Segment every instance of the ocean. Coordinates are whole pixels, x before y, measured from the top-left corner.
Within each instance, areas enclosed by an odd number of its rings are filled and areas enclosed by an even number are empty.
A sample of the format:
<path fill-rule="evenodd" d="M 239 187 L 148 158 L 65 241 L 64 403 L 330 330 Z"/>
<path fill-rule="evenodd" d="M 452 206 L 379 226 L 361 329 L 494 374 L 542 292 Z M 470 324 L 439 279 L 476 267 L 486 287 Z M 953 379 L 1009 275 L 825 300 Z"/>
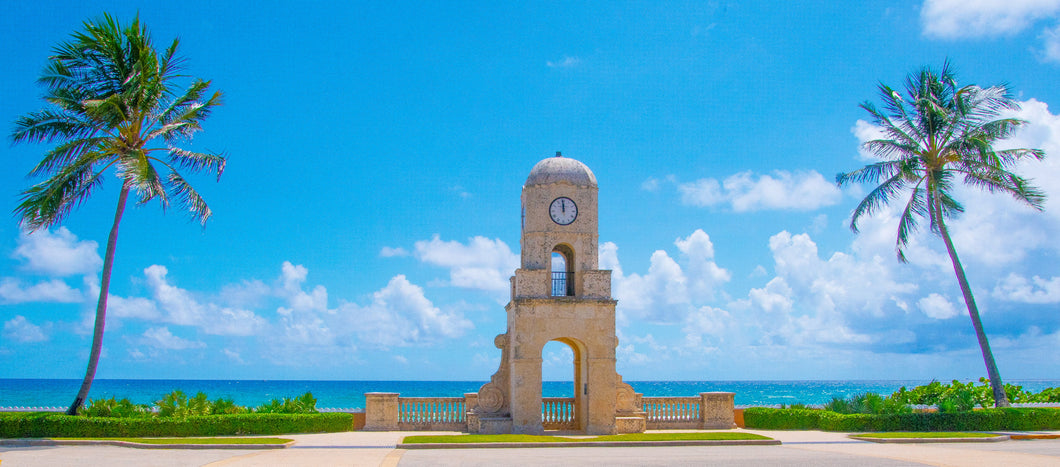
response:
<path fill-rule="evenodd" d="M 317 398 L 317 408 L 346 409 L 364 408 L 365 392 L 395 392 L 405 396 L 428 396 L 451 397 L 477 391 L 484 381 L 318 381 L 270 380 L 172 380 L 150 379 L 96 379 L 88 399 L 127 398 L 135 403 L 152 404 L 177 388 L 190 397 L 201 390 L 212 400 L 222 397 L 234 399 L 235 404 L 254 407 L 272 400 L 298 396 L 309 391 Z M 771 406 L 781 404 L 825 404 L 835 397 L 845 397 L 867 392 L 889 395 L 903 386 L 910 388 L 931 382 L 923 380 L 863 380 L 809 381 L 632 381 L 628 383 L 637 391 L 647 396 L 694 396 L 701 392 L 720 391 L 734 392 L 736 406 Z M 73 379 L 0 379 L 0 407 L 66 407 L 73 400 L 81 381 Z M 544 382 L 542 390 L 545 397 L 572 396 L 572 382 Z M 1006 383 L 1020 385 L 1027 391 L 1037 392 L 1049 387 L 1060 387 L 1060 380 L 1011 380 Z"/>

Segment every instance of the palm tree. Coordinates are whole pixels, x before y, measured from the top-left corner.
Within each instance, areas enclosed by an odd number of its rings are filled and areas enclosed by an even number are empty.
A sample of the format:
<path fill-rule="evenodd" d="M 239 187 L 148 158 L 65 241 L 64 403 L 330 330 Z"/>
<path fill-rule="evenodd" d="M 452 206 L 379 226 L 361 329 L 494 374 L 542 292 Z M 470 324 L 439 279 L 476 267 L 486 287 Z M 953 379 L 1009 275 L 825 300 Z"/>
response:
<path fill-rule="evenodd" d="M 210 208 L 177 169 L 196 173 L 210 170 L 219 178 L 227 162 L 223 154 L 194 152 L 177 147 L 201 129 L 201 123 L 221 101 L 220 91 L 207 96 L 210 82 L 196 79 L 181 94 L 175 85 L 182 59 L 176 55 L 178 39 L 159 55 L 138 18 L 124 28 L 106 13 L 100 20 L 84 22 L 84 30 L 72 35 L 72 40 L 56 46 L 38 82 L 46 87 L 44 98 L 50 107 L 18 118 L 12 136 L 13 142 L 57 143 L 30 172 L 29 176 L 47 178 L 22 192 L 21 202 L 15 210 L 21 226 L 31 232 L 60 224 L 67 215 L 103 183 L 105 173 L 112 169 L 121 184 L 116 211 L 106 248 L 90 355 L 85 378 L 67 414 L 75 415 L 85 400 L 94 378 L 102 346 L 108 294 L 118 230 L 130 191 L 135 193 L 140 205 L 156 198 L 165 210 L 172 198 L 202 224 L 211 216 Z"/>
<path fill-rule="evenodd" d="M 957 182 L 991 192 L 1007 193 L 1017 200 L 1041 211 L 1046 195 L 1010 170 L 1015 164 L 1028 158 L 1040 160 L 1046 155 L 1039 149 L 993 149 L 995 143 L 1012 135 L 1026 121 L 1001 117 L 1001 112 L 1020 108 L 1003 85 L 984 88 L 973 85 L 958 87 L 949 63 L 945 63 L 940 71 L 925 67 L 907 77 L 905 98 L 895 90 L 881 83 L 878 90 L 884 106 L 882 112 L 869 102 L 861 104 L 887 138 L 865 142 L 862 146 L 881 161 L 851 172 L 838 174 L 835 180 L 839 186 L 848 183 L 870 183 L 879 185 L 868 193 L 853 212 L 849 227 L 857 234 L 859 219 L 879 211 L 895 199 L 908 197 L 899 219 L 896 247 L 899 262 L 908 262 L 903 250 L 917 226 L 918 219 L 927 218 L 931 230 L 943 240 L 970 316 L 986 366 L 996 407 L 1010 406 L 987 339 L 971 289 L 944 220 L 963 213 L 964 207 L 952 196 Z"/>

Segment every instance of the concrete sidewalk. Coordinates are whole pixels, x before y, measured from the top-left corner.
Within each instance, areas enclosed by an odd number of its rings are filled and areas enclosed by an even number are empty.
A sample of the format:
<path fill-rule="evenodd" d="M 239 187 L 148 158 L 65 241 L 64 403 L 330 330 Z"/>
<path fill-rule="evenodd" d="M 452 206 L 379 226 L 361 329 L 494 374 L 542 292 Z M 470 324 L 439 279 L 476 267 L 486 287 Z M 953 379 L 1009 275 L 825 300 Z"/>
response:
<path fill-rule="evenodd" d="M 108 446 L 0 447 L 0 467 L 19 466 L 88 465 L 130 466 L 186 466 L 193 465 L 228 466 L 303 465 L 317 467 L 340 465 L 351 466 L 504 465 L 702 465 L 706 463 L 732 465 L 848 465 L 891 466 L 925 465 L 944 466 L 995 466 L 999 465 L 1060 466 L 1060 439 L 957 444 L 879 444 L 848 439 L 847 434 L 812 431 L 783 431 L 745 430 L 780 440 L 781 446 L 637 447 L 586 447 L 486 449 L 404 450 L 394 448 L 403 437 L 413 434 L 458 434 L 449 432 L 355 432 L 283 436 L 296 440 L 295 445 L 287 449 L 238 451 L 214 449 L 191 450 L 181 449 L 150 450 Z"/>

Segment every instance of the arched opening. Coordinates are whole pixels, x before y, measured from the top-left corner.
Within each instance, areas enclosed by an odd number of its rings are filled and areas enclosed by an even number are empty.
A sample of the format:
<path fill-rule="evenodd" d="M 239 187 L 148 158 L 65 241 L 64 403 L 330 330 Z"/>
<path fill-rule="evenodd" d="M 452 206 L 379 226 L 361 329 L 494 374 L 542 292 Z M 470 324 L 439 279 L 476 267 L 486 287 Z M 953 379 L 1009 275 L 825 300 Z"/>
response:
<path fill-rule="evenodd" d="M 568 245 L 557 245 L 553 250 L 551 256 L 552 288 L 551 296 L 575 296 L 574 279 L 574 252 Z"/>
<path fill-rule="evenodd" d="M 542 429 L 549 431 L 574 431 L 583 430 L 586 417 L 585 387 L 587 379 L 584 373 L 587 367 L 584 363 L 585 351 L 580 342 L 566 337 L 547 342 L 542 351 Z"/>

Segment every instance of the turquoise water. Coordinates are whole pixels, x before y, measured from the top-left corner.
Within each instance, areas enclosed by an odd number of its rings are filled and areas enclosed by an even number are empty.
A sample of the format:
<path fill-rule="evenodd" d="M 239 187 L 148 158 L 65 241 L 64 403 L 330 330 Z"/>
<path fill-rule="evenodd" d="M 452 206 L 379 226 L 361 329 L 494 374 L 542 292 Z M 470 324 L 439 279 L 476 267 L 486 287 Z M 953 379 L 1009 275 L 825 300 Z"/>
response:
<path fill-rule="evenodd" d="M 221 397 L 233 399 L 239 405 L 256 406 L 276 398 L 295 397 L 309 391 L 318 399 L 318 408 L 363 408 L 365 392 L 395 392 L 405 396 L 461 396 L 465 393 L 477 392 L 483 381 L 307 381 L 265 380 L 152 380 L 98 379 L 94 383 L 88 399 L 111 398 L 127 398 L 135 403 L 152 404 L 166 394 L 178 388 L 190 396 L 202 390 L 211 400 Z M 701 392 L 724 391 L 735 393 L 735 405 L 824 404 L 836 396 L 846 397 L 865 392 L 874 392 L 889 395 L 903 386 L 912 387 L 931 382 L 926 380 L 882 381 L 848 380 L 844 381 L 634 381 L 629 383 L 638 392 L 648 396 L 694 396 Z M 70 379 L 0 379 L 0 407 L 65 407 L 73 400 L 81 381 Z M 542 394 L 548 398 L 573 395 L 572 382 L 544 382 Z M 1021 385 L 1027 390 L 1037 392 L 1048 387 L 1060 387 L 1060 380 L 1012 380 L 1007 383 Z"/>

